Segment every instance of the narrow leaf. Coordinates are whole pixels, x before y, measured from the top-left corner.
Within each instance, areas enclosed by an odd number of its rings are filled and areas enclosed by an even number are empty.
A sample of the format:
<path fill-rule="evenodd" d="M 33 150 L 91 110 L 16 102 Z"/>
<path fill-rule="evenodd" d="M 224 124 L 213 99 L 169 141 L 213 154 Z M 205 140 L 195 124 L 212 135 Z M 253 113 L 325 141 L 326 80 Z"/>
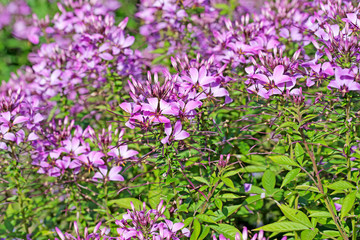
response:
<path fill-rule="evenodd" d="M 210 227 L 208 226 L 203 225 L 203 229 L 200 236 L 199 236 L 198 240 L 201 240 L 205 238 L 208 234 L 210 230 Z"/>
<path fill-rule="evenodd" d="M 241 167 L 240 169 L 229 171 L 224 174 L 223 177 L 229 177 L 237 174 L 241 172 Z"/>
<path fill-rule="evenodd" d="M 281 188 L 296 178 L 300 171 L 300 170 L 301 169 L 298 168 L 294 169 L 288 172 L 285 177 L 282 183 Z"/>
<path fill-rule="evenodd" d="M 287 232 L 305 230 L 309 228 L 304 225 L 299 223 L 297 223 L 286 221 L 282 222 L 278 222 L 266 225 L 259 228 L 255 229 L 257 231 L 261 230 L 265 231 L 274 232 Z"/>
<path fill-rule="evenodd" d="M 120 199 L 112 200 L 108 202 L 108 206 L 115 204 L 120 207 L 123 208 L 127 209 L 131 209 L 131 202 L 132 202 L 136 210 L 140 210 L 141 207 L 142 209 L 143 203 L 141 201 L 135 198 L 122 198 Z"/>
<path fill-rule="evenodd" d="M 269 193 L 272 193 L 275 187 L 276 180 L 275 175 L 272 171 L 268 170 L 266 170 L 262 178 L 262 185 L 265 190 Z"/>
<path fill-rule="evenodd" d="M 193 230 L 191 235 L 190 240 L 197 240 L 200 234 L 201 230 L 201 226 L 199 221 L 195 218 L 193 224 L 194 222 L 193 226 Z"/>
<path fill-rule="evenodd" d="M 344 190 L 352 188 L 356 188 L 350 183 L 345 181 L 337 181 L 339 182 L 335 182 L 327 186 L 329 188 L 333 190 Z"/>
<path fill-rule="evenodd" d="M 196 176 L 192 178 L 199 182 L 206 183 L 204 184 L 211 185 L 209 183 L 205 178 Z"/>
<path fill-rule="evenodd" d="M 296 143 L 295 147 L 294 151 L 295 149 L 295 156 L 297 161 L 301 164 L 302 164 L 304 157 L 305 152 L 302 147 L 300 143 Z"/>
<path fill-rule="evenodd" d="M 269 158 L 274 162 L 278 164 L 285 165 L 294 166 L 298 166 L 298 164 L 289 158 L 290 157 L 280 155 L 278 156 L 270 156 Z"/>
<path fill-rule="evenodd" d="M 217 208 L 221 210 L 223 205 L 222 201 L 220 199 L 216 198 L 214 202 Z"/>
<path fill-rule="evenodd" d="M 317 211 L 312 213 L 308 216 L 310 217 L 323 218 L 331 218 L 331 214 L 329 212 L 325 211 Z"/>
<path fill-rule="evenodd" d="M 247 166 L 243 168 L 241 168 L 239 172 L 242 173 L 247 173 L 260 172 L 264 172 L 266 170 L 266 166 L 259 166 L 249 165 L 251 166 Z"/>
<path fill-rule="evenodd" d="M 301 232 L 301 240 L 310 240 L 314 239 L 318 232 L 318 229 L 313 229 L 315 230 L 307 229 L 309 230 L 305 230 Z"/>
<path fill-rule="evenodd" d="M 234 184 L 232 180 L 228 178 L 222 178 L 222 180 L 227 186 L 232 188 L 235 189 L 235 188 Z"/>
<path fill-rule="evenodd" d="M 285 205 L 277 205 L 279 206 L 281 210 L 288 219 L 294 222 L 300 223 L 310 228 L 312 228 L 312 225 L 309 219 L 306 215 L 306 214 L 299 210 L 291 208 Z"/>
<path fill-rule="evenodd" d="M 320 192 L 317 187 L 310 186 L 306 185 L 299 185 L 298 187 L 297 185 L 295 189 L 300 190 L 310 191 L 320 193 Z"/>
<path fill-rule="evenodd" d="M 341 210 L 341 220 L 348 214 L 353 207 L 355 202 L 356 196 L 356 191 L 355 191 L 353 192 L 352 192 L 348 195 L 345 197 Z"/>
<path fill-rule="evenodd" d="M 227 224 L 220 224 L 216 225 L 211 225 L 210 227 L 216 231 L 217 233 L 222 234 L 227 238 L 230 238 L 230 240 L 234 240 L 235 238 L 235 236 L 238 232 L 240 235 L 240 239 L 242 239 L 242 235 L 239 230 L 232 226 Z"/>
<path fill-rule="evenodd" d="M 202 221 L 202 222 L 215 223 L 216 225 L 216 222 L 209 216 L 205 214 L 198 214 L 200 215 L 196 215 L 196 218 Z"/>

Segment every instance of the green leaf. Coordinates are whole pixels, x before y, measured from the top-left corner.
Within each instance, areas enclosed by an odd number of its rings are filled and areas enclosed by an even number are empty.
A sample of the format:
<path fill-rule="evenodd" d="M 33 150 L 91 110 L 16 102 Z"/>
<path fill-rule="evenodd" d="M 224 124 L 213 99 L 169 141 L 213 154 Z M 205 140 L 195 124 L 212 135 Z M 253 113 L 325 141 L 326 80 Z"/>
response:
<path fill-rule="evenodd" d="M 208 226 L 204 226 L 203 224 L 203 229 L 200 236 L 199 236 L 198 240 L 201 240 L 205 238 L 208 234 L 210 230 L 210 227 Z"/>
<path fill-rule="evenodd" d="M 255 229 L 255 231 L 264 230 L 262 231 L 277 232 L 287 232 L 305 230 L 309 228 L 304 225 L 299 223 L 290 222 L 288 221 L 284 221 L 282 222 L 278 222 L 266 225 L 259 228 Z"/>
<path fill-rule="evenodd" d="M 196 215 L 196 218 L 202 221 L 203 222 L 213 223 L 217 224 L 216 223 L 212 218 L 205 214 L 198 214 L 200 215 Z"/>
<path fill-rule="evenodd" d="M 223 10 L 229 10 L 230 8 L 231 7 L 227 4 L 223 3 L 218 3 L 214 5 L 215 7 L 215 8 Z"/>
<path fill-rule="evenodd" d="M 268 168 L 265 166 L 257 166 L 251 165 L 240 169 L 239 170 L 240 173 L 248 173 L 259 172 L 263 172 Z"/>
<path fill-rule="evenodd" d="M 241 234 L 239 230 L 231 225 L 225 224 L 220 224 L 216 225 L 211 225 L 210 227 L 217 232 L 217 233 L 222 234 L 227 238 L 231 239 L 229 240 L 234 240 L 237 233 L 239 233 L 240 235 L 240 239 L 242 239 L 242 235 Z"/>
<path fill-rule="evenodd" d="M 140 210 L 142 208 L 143 204 L 141 201 L 135 198 L 122 198 L 120 199 L 112 200 L 108 202 L 108 206 L 110 206 L 114 204 L 118 205 L 119 207 L 127 209 L 131 209 L 131 205 L 130 203 L 132 202 L 136 210 Z"/>
<path fill-rule="evenodd" d="M 278 155 L 280 156 L 269 156 L 270 159 L 274 162 L 278 164 L 285 165 L 293 166 L 297 166 L 299 165 L 288 157 L 283 155 Z"/>
<path fill-rule="evenodd" d="M 288 172 L 285 177 L 282 183 L 281 188 L 296 178 L 300 171 L 300 170 L 301 169 L 298 168 L 294 169 Z"/>
<path fill-rule="evenodd" d="M 209 183 L 205 178 L 196 176 L 192 178 L 199 182 L 206 183 L 204 184 L 211 185 Z"/>
<path fill-rule="evenodd" d="M 241 172 L 241 167 L 240 169 L 229 171 L 224 174 L 223 177 L 229 177 L 237 174 Z"/>
<path fill-rule="evenodd" d="M 290 127 L 297 131 L 298 131 L 298 124 L 294 122 L 286 122 L 282 124 L 276 129 L 276 131 L 287 127 Z"/>
<path fill-rule="evenodd" d="M 214 202 L 217 207 L 217 208 L 221 210 L 223 205 L 222 201 L 218 198 L 216 198 Z"/>
<path fill-rule="evenodd" d="M 262 180 L 262 185 L 265 190 L 269 193 L 272 193 L 274 190 L 276 182 L 276 178 L 274 173 L 272 171 L 268 170 L 266 170 L 263 175 Z"/>
<path fill-rule="evenodd" d="M 308 216 L 310 217 L 323 218 L 331 218 L 331 214 L 329 212 L 325 211 L 317 211 L 312 213 Z"/>
<path fill-rule="evenodd" d="M 194 218 L 192 217 L 188 217 L 188 218 L 184 220 L 184 227 L 186 227 L 192 222 Z"/>
<path fill-rule="evenodd" d="M 305 152 L 302 147 L 300 143 L 296 143 L 294 151 L 295 153 L 296 160 L 301 164 L 302 164 L 304 157 Z"/>
<path fill-rule="evenodd" d="M 310 240 L 314 239 L 318 232 L 318 229 L 313 229 L 315 230 L 307 229 L 309 230 L 305 230 L 301 232 L 301 240 Z"/>
<path fill-rule="evenodd" d="M 235 187 L 232 180 L 228 178 L 222 178 L 222 180 L 227 186 L 232 188 L 235 189 Z"/>
<path fill-rule="evenodd" d="M 351 188 L 355 188 L 352 184 L 346 181 L 337 181 L 339 182 L 335 182 L 329 185 L 327 185 L 327 187 L 333 190 L 345 190 Z"/>
<path fill-rule="evenodd" d="M 194 222 L 193 226 L 193 230 L 191 235 L 190 240 L 197 240 L 200 234 L 201 230 L 201 226 L 199 221 L 195 218 L 193 224 Z"/>
<path fill-rule="evenodd" d="M 346 216 L 353 207 L 355 202 L 356 196 L 356 191 L 352 192 L 344 198 L 343 204 L 341 210 L 341 220 Z"/>
<path fill-rule="evenodd" d="M 157 57 L 154 59 L 153 58 L 152 64 L 158 64 L 159 63 L 167 57 L 167 55 L 165 54 L 163 55 L 161 55 Z"/>
<path fill-rule="evenodd" d="M 222 194 L 220 197 L 220 198 L 229 199 L 237 199 L 241 197 L 237 195 L 232 193 L 224 193 L 226 194 Z"/>
<path fill-rule="evenodd" d="M 161 200 L 161 194 L 164 194 L 164 190 L 163 190 L 159 187 L 155 187 L 158 185 L 153 185 L 148 193 L 148 202 L 153 209 L 156 209 Z"/>
<path fill-rule="evenodd" d="M 312 225 L 309 219 L 306 215 L 306 214 L 299 210 L 291 208 L 285 205 L 282 205 L 278 204 L 279 207 L 286 217 L 290 220 L 294 222 L 300 223 L 310 228 L 312 228 Z"/>
<path fill-rule="evenodd" d="M 152 51 L 151 52 L 151 53 L 156 54 L 165 54 L 168 50 L 164 48 L 159 48 L 157 49 L 156 49 Z"/>
<path fill-rule="evenodd" d="M 297 185 L 295 189 L 300 190 L 310 191 L 320 193 L 320 192 L 317 187 L 310 186 L 306 185 L 299 185 L 298 187 Z"/>
<path fill-rule="evenodd" d="M 338 237 L 340 236 L 340 232 L 338 231 L 330 230 L 326 230 L 324 231 L 323 232 L 324 236 L 334 237 Z"/>
<path fill-rule="evenodd" d="M 318 114 L 312 114 L 308 115 L 305 117 L 303 119 L 300 123 L 299 125 L 301 126 L 307 122 L 319 116 Z"/>

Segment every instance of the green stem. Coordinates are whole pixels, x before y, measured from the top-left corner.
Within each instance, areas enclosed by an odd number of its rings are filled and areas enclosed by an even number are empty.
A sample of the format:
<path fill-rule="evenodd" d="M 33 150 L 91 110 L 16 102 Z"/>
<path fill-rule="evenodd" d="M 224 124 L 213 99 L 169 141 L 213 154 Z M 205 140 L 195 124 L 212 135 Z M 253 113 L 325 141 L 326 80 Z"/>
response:
<path fill-rule="evenodd" d="M 357 239 L 356 222 L 356 219 L 355 218 L 351 218 L 352 230 L 352 239 L 355 240 Z M 351 214 L 351 215 L 355 215 L 354 209 L 352 209 Z"/>
<path fill-rule="evenodd" d="M 21 185 L 17 178 L 16 181 L 16 185 L 18 196 L 18 203 L 20 207 L 24 228 L 26 232 L 26 234 L 30 234 L 29 229 L 26 222 L 26 216 L 24 203 L 23 198 L 24 197 L 21 186 Z M 11 154 L 13 158 L 15 161 L 15 168 L 18 169 L 18 158 L 14 151 L 14 146 L 11 142 L 10 146 L 11 150 Z M 21 176 L 21 169 L 19 172 L 20 178 Z"/>
<path fill-rule="evenodd" d="M 104 188 L 105 194 L 105 199 L 104 197 L 105 201 L 105 206 L 106 214 L 111 215 L 110 209 L 108 207 L 108 187 L 106 183 L 106 180 L 104 180 L 104 184 L 105 190 Z"/>
<path fill-rule="evenodd" d="M 26 233 L 26 234 L 30 234 L 29 229 L 26 222 L 26 216 L 24 204 L 23 197 L 23 193 L 20 186 L 19 182 L 17 181 L 18 200 L 18 203 L 20 207 L 21 211 L 22 219 L 23 219 L 23 223 Z"/>
<path fill-rule="evenodd" d="M 351 180 L 351 162 L 349 154 L 350 154 L 350 135 L 351 127 L 349 122 L 350 118 L 350 112 L 351 102 L 349 98 L 347 99 L 346 110 L 346 117 L 345 124 L 348 128 L 348 130 L 346 133 L 346 139 L 345 150 L 347 161 L 348 175 L 347 173 L 348 180 Z"/>
<path fill-rule="evenodd" d="M 316 176 L 317 182 L 315 182 L 316 185 L 320 192 L 323 196 L 326 207 L 330 213 L 333 220 L 336 226 L 344 240 L 348 240 L 348 237 L 343 229 L 341 225 L 341 223 L 335 213 L 330 201 L 326 195 L 324 191 L 323 187 L 319 173 L 315 157 L 312 151 L 310 150 L 305 138 L 305 136 L 302 129 L 300 129 L 300 131 L 303 141 L 303 143 L 307 152 L 309 155 L 312 162 L 314 171 Z"/>

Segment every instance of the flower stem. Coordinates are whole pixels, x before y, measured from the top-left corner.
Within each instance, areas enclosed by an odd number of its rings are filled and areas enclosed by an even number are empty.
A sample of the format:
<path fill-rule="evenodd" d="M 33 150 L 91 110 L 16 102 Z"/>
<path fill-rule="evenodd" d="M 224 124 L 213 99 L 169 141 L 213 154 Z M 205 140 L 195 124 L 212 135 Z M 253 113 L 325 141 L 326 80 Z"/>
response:
<path fill-rule="evenodd" d="M 330 202 L 324 191 L 323 187 L 319 173 L 315 157 L 312 151 L 310 150 L 305 138 L 305 136 L 302 129 L 300 129 L 300 131 L 303 141 L 303 143 L 307 152 L 309 155 L 312 162 L 314 171 L 316 176 L 317 182 L 315 182 L 316 185 L 320 192 L 323 196 L 326 207 L 330 213 L 333 220 L 342 237 L 344 240 L 348 240 L 348 238 L 343 228 L 342 227 L 340 222 L 334 211 L 333 207 L 332 207 Z"/>

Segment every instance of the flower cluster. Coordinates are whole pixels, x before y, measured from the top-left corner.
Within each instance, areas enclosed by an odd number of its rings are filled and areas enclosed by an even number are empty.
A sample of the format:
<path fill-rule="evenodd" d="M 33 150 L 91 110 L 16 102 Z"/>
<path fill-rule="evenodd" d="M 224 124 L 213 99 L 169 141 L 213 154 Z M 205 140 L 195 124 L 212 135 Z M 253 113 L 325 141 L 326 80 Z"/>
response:
<path fill-rule="evenodd" d="M 127 18 L 115 26 L 114 16 L 108 13 L 106 9 L 102 8 L 97 4 L 93 4 L 86 2 L 71 2 L 67 3 L 67 7 L 72 7 L 71 11 L 67 11 L 64 5 L 58 4 L 61 14 L 55 16 L 51 23 L 43 26 L 47 32 L 47 38 L 55 40 L 53 43 L 42 44 L 39 50 L 31 55 L 30 59 L 34 65 L 33 69 L 36 75 L 35 81 L 39 83 L 37 94 L 52 98 L 58 96 L 65 98 L 68 104 L 72 102 L 71 114 L 75 114 L 80 112 L 89 107 L 89 97 L 94 95 L 108 83 L 107 78 L 115 74 L 120 78 L 130 74 L 135 75 L 139 74 L 140 68 L 135 68 L 134 65 L 138 58 L 135 52 L 128 48 L 134 43 L 134 37 L 126 35 L 124 31 L 127 24 Z"/>
<path fill-rule="evenodd" d="M 67 117 L 63 121 L 51 122 L 48 128 L 41 134 L 42 138 L 34 142 L 33 146 L 32 157 L 33 161 L 32 164 L 39 167 L 38 173 L 45 174 L 55 177 L 74 174 L 79 174 L 84 167 L 87 171 L 94 170 L 98 170 L 93 177 L 94 182 L 101 179 L 104 181 L 124 181 L 124 178 L 118 173 L 123 169 L 118 165 L 135 158 L 138 152 L 134 150 L 129 150 L 127 144 L 122 142 L 123 130 L 119 132 L 119 130 L 112 131 L 111 126 L 106 130 L 104 128 L 98 135 L 90 126 L 84 130 L 79 125 L 74 125 L 74 121 L 69 121 Z M 90 143 L 85 140 L 90 138 Z M 89 146 L 91 142 L 93 147 Z M 113 139 L 115 139 L 115 146 Z"/>
<path fill-rule="evenodd" d="M 75 237 L 67 233 L 63 234 L 60 229 L 56 228 L 56 231 L 61 240 L 70 239 L 79 239 L 90 240 L 107 239 L 129 240 L 134 239 L 145 240 L 149 239 L 156 240 L 171 239 L 180 240 L 181 237 L 190 237 L 190 233 L 188 229 L 184 227 L 184 223 L 174 223 L 166 218 L 163 214 L 166 208 L 161 201 L 157 207 L 157 209 L 146 210 L 146 204 L 143 202 L 143 208 L 139 210 L 136 210 L 133 203 L 131 203 L 132 210 L 127 210 L 128 213 L 123 215 L 123 219 L 114 221 L 118 227 L 117 230 L 118 237 L 110 237 L 110 228 L 104 228 L 99 231 L 101 225 L 101 221 L 94 227 L 93 233 L 89 234 L 86 227 L 83 235 L 80 234 L 77 222 L 74 222 L 74 229 L 77 236 Z"/>
<path fill-rule="evenodd" d="M 133 102 L 124 102 L 119 105 L 123 110 L 130 114 L 129 121 L 125 124 L 130 128 L 139 127 L 143 129 L 150 129 L 153 125 L 164 124 L 165 137 L 160 141 L 164 144 L 169 143 L 175 140 L 182 140 L 190 136 L 188 132 L 182 130 L 184 123 L 190 121 L 195 118 L 204 101 L 219 101 L 217 98 L 225 97 L 225 104 L 233 100 L 229 97 L 229 93 L 225 88 L 232 79 L 222 76 L 225 65 L 218 69 L 213 63 L 213 58 L 201 62 L 199 57 L 195 60 L 189 61 L 187 58 L 183 59 L 172 59 L 173 67 L 179 72 L 173 75 L 165 68 L 160 68 L 161 74 L 165 76 L 163 81 L 159 80 L 159 75 L 156 71 L 152 80 L 151 72 L 148 73 L 148 79 L 145 85 L 140 81 L 133 78 L 129 81 L 130 93 Z"/>
<path fill-rule="evenodd" d="M 22 0 L 18 0 L 14 1 L 10 1 L 8 5 L 4 6 L 0 4 L 0 30 L 10 25 L 12 29 L 12 33 L 17 39 L 27 40 L 34 44 L 39 44 L 39 38 L 38 36 L 39 32 L 39 28 L 34 25 L 33 20 L 30 16 L 32 12 L 26 1 Z"/>
<path fill-rule="evenodd" d="M 157 207 L 157 209 L 146 210 L 146 205 L 147 204 L 143 203 L 143 208 L 137 211 L 131 202 L 132 211 L 128 210 L 127 209 L 128 213 L 123 215 L 123 219 L 115 222 L 119 227 L 116 232 L 126 240 L 134 238 L 142 240 L 145 239 L 161 240 L 164 239 L 175 239 L 179 240 L 183 236 L 190 237 L 190 233 L 188 229 L 184 228 L 184 223 L 173 223 L 172 221 L 165 219 L 165 217 L 163 214 L 166 208 L 163 204 L 162 200 Z M 162 222 L 161 219 L 164 219 Z"/>
<path fill-rule="evenodd" d="M 0 133 L 1 137 L 0 144 L 0 149 L 4 150 L 8 152 L 12 152 L 13 151 L 12 147 L 16 145 L 26 145 L 27 143 L 31 143 L 39 138 L 37 132 L 41 131 L 41 127 L 40 125 L 44 118 L 41 113 L 38 101 L 30 98 L 26 98 L 24 94 L 23 95 L 20 89 L 16 92 L 10 91 L 3 93 L 2 98 L 0 102 Z"/>
<path fill-rule="evenodd" d="M 95 94 L 107 84 L 107 75 L 115 73 L 119 76 L 125 76 L 130 73 L 136 77 L 136 70 L 130 62 L 138 59 L 135 53 L 128 48 L 134 43 L 134 37 L 126 35 L 124 30 L 127 23 L 127 18 L 116 26 L 113 11 L 121 5 L 116 1 L 65 1 L 64 5 L 58 4 L 61 14 L 57 14 L 51 21 L 48 17 L 44 20 L 34 21 L 37 27 L 43 29 L 50 43 L 41 44 L 38 50 L 31 53 L 29 57 L 33 64 L 32 68 L 26 67 L 14 74 L 9 81 L 2 83 L 1 92 L 3 96 L 1 114 L 1 128 L 2 140 L 0 144 L 2 149 L 10 151 L 9 144 L 32 143 L 26 145 L 26 152 L 31 155 L 32 163 L 37 168 L 39 173 L 55 177 L 63 176 L 69 169 L 73 173 L 78 174 L 83 166 L 87 169 L 99 169 L 92 179 L 96 181 L 100 179 L 115 181 L 124 181 L 123 177 L 118 173 L 122 170 L 118 165 L 126 160 L 133 158 L 138 152 L 129 149 L 121 140 L 124 131 L 111 131 L 111 126 L 97 136 L 90 126 L 85 129 L 75 124 L 75 120 L 66 119 L 51 120 L 49 115 L 59 113 L 58 103 L 61 99 L 67 104 L 73 101 L 73 106 L 69 111 L 72 116 L 90 107 L 89 97 Z M 30 11 L 25 3 L 21 1 L 10 3 L 6 11 L 26 13 Z M 47 124 L 41 125 L 46 118 L 52 121 Z M 91 148 L 86 139 L 90 139 L 93 143 Z M 96 114 L 93 110 L 88 118 Z M 40 32 L 36 37 L 41 37 Z M 24 87 L 19 90 L 19 85 Z"/>
<path fill-rule="evenodd" d="M 36 237 L 55 229 L 61 240 L 72 239 L 167 240 L 192 238 L 228 240 L 268 240 L 266 231 L 317 239 L 322 235 L 347 240 L 348 233 L 356 240 L 359 207 L 356 201 L 359 185 L 358 172 L 360 168 L 358 95 L 360 91 L 360 4 L 349 0 L 278 0 L 274 1 L 202 0 L 154 0 L 128 1 L 129 9 L 116 0 L 58 0 L 57 12 L 40 19 L 23 0 L 16 0 L 5 6 L 0 5 L 0 27 L 18 38 L 30 40 L 29 66 L 23 66 L 0 86 L 0 186 L 5 186 L 1 193 L 0 215 L 5 224 L 0 224 L 0 235 L 13 239 Z M 129 207 L 127 203 L 136 199 L 149 202 L 154 209 L 131 203 L 131 208 L 119 219 L 113 214 Z M 60 232 L 68 220 L 73 222 L 74 234 Z M 234 223 L 258 228 L 251 234 L 245 226 L 241 235 Z M 87 228 L 80 234 L 79 227 L 84 221 L 95 227 L 91 234 Z M 60 214 L 52 217 L 49 209 L 55 206 Z M 110 225 L 100 229 L 104 220 Z M 164 201 L 170 206 L 167 212 Z"/>

